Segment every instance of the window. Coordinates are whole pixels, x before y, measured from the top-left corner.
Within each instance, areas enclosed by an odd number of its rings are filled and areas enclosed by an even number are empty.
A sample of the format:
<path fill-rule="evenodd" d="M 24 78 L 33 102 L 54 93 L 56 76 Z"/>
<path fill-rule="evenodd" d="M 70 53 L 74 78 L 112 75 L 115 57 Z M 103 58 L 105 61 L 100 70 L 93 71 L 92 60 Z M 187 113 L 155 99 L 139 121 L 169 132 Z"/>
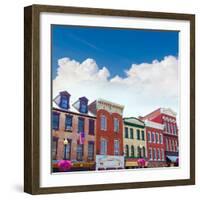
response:
<path fill-rule="evenodd" d="M 160 144 L 163 144 L 163 136 L 164 135 L 160 134 Z"/>
<path fill-rule="evenodd" d="M 141 149 L 138 145 L 137 150 L 137 154 L 138 158 L 141 158 Z"/>
<path fill-rule="evenodd" d="M 175 145 L 174 147 L 175 143 L 174 145 L 174 140 L 172 140 L 172 151 L 175 151 Z"/>
<path fill-rule="evenodd" d="M 119 140 L 114 140 L 114 155 L 119 155 Z"/>
<path fill-rule="evenodd" d="M 141 130 L 137 129 L 137 139 L 140 140 L 140 131 Z"/>
<path fill-rule="evenodd" d="M 65 130 L 72 130 L 72 116 L 70 115 L 66 115 L 65 122 Z"/>
<path fill-rule="evenodd" d="M 58 159 L 56 158 L 57 156 L 57 144 L 58 140 L 57 139 L 53 139 L 52 146 L 52 159 L 54 160 Z"/>
<path fill-rule="evenodd" d="M 100 152 L 100 154 L 103 155 L 107 155 L 107 140 L 103 139 L 101 141 L 100 149 L 101 147 Z"/>
<path fill-rule="evenodd" d="M 167 137 L 166 140 L 166 151 L 169 151 L 169 145 Z"/>
<path fill-rule="evenodd" d="M 114 132 L 119 132 L 119 119 L 115 118 L 114 119 Z"/>
<path fill-rule="evenodd" d="M 128 127 L 125 127 L 125 138 L 129 138 L 128 133 Z"/>
<path fill-rule="evenodd" d="M 59 113 L 54 112 L 53 115 L 53 129 L 58 130 L 59 128 Z"/>
<path fill-rule="evenodd" d="M 171 139 L 168 140 L 169 146 L 169 151 L 172 151 L 172 148 Z"/>
<path fill-rule="evenodd" d="M 101 117 L 101 130 L 102 130 L 106 131 L 107 127 L 107 123 L 106 118 L 103 114 Z"/>
<path fill-rule="evenodd" d="M 151 134 L 152 138 L 151 136 L 152 142 L 156 143 L 155 142 L 155 135 L 152 131 L 152 136 Z"/>
<path fill-rule="evenodd" d="M 174 127 L 172 123 L 171 126 L 171 133 L 174 134 L 175 134 L 174 131 Z"/>
<path fill-rule="evenodd" d="M 88 160 L 94 160 L 94 142 L 90 141 L 88 143 Z"/>
<path fill-rule="evenodd" d="M 161 149 L 162 159 L 163 160 L 165 160 L 164 155 L 164 149 Z"/>
<path fill-rule="evenodd" d="M 168 132 L 167 125 L 166 121 L 165 123 L 164 121 L 164 131 L 167 132 Z"/>
<path fill-rule="evenodd" d="M 129 156 L 129 146 L 127 144 L 125 147 L 125 154 L 128 159 Z"/>
<path fill-rule="evenodd" d="M 156 133 L 156 143 L 159 143 L 159 135 L 160 134 Z"/>
<path fill-rule="evenodd" d="M 167 122 L 168 132 L 169 133 L 171 133 L 170 126 L 169 122 L 168 124 Z"/>
<path fill-rule="evenodd" d="M 61 108 L 68 109 L 69 107 L 69 97 L 67 96 L 62 95 L 61 97 L 60 106 Z"/>
<path fill-rule="evenodd" d="M 131 149 L 131 157 L 135 157 L 134 146 L 132 144 Z"/>
<path fill-rule="evenodd" d="M 145 140 L 145 136 L 144 131 L 141 131 L 142 135 L 142 140 Z"/>
<path fill-rule="evenodd" d="M 89 134 L 94 135 L 95 125 L 95 120 L 91 119 L 89 119 Z"/>
<path fill-rule="evenodd" d="M 152 156 L 152 148 L 150 148 L 149 151 L 149 159 L 152 160 L 153 159 Z"/>
<path fill-rule="evenodd" d="M 177 149 L 177 142 L 178 141 L 174 140 L 174 150 L 176 153 Z"/>
<path fill-rule="evenodd" d="M 78 161 L 82 161 L 83 159 L 83 144 L 77 144 L 77 159 Z"/>
<path fill-rule="evenodd" d="M 157 159 L 160 160 L 160 149 L 157 149 Z"/>
<path fill-rule="evenodd" d="M 80 112 L 83 113 L 87 113 L 88 112 L 88 108 L 87 103 L 88 102 L 82 101 L 80 103 Z"/>
<path fill-rule="evenodd" d="M 148 141 L 151 142 L 151 132 L 148 132 Z"/>
<path fill-rule="evenodd" d="M 134 135 L 133 128 L 130 128 L 130 138 L 133 139 L 134 139 Z"/>
<path fill-rule="evenodd" d="M 79 116 L 78 121 L 78 133 L 80 133 L 84 132 L 84 118 L 80 118 Z"/>
<path fill-rule="evenodd" d="M 174 127 L 174 134 L 177 135 L 177 128 L 175 124 Z"/>
<path fill-rule="evenodd" d="M 64 159 L 70 160 L 71 156 L 71 140 L 68 139 L 68 143 L 65 147 L 64 145 Z M 65 158 L 65 156 L 66 156 L 66 157 Z"/>
<path fill-rule="evenodd" d="M 157 153 L 155 147 L 153 150 L 154 160 L 157 160 Z"/>
<path fill-rule="evenodd" d="M 145 158 L 146 156 L 146 151 L 145 147 L 142 147 L 142 155 L 143 153 L 142 157 Z"/>

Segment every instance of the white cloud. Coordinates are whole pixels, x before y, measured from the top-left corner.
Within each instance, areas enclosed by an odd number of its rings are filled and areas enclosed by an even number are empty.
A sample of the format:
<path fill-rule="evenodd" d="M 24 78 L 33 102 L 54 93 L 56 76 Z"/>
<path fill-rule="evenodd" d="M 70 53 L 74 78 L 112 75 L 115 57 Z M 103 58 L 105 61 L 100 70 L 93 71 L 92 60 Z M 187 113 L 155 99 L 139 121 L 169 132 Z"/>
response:
<path fill-rule="evenodd" d="M 80 63 L 75 60 L 71 60 L 68 58 L 63 58 L 58 60 L 58 66 L 57 75 L 53 82 L 53 96 L 57 95 L 59 91 L 66 90 L 72 95 L 72 101 L 74 101 L 81 96 L 86 96 L 91 102 L 98 98 L 103 98 L 121 104 L 125 106 L 124 115 L 127 116 L 134 116 L 143 115 L 159 107 L 170 107 L 177 112 L 178 106 L 178 59 L 173 56 L 165 56 L 162 61 L 155 60 L 151 63 L 133 64 L 129 69 L 125 70 L 126 77 L 121 77 L 118 75 L 114 77 L 110 77 L 109 69 L 105 67 L 100 68 L 93 59 L 89 58 Z"/>

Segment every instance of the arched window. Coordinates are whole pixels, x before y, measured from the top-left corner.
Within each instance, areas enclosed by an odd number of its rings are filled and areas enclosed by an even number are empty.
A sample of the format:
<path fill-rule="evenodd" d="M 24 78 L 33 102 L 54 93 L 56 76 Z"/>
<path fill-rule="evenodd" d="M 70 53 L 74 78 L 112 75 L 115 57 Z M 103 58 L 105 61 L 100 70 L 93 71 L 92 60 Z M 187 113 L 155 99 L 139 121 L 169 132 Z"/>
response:
<path fill-rule="evenodd" d="M 160 160 L 160 149 L 157 149 L 157 159 Z"/>
<path fill-rule="evenodd" d="M 157 160 L 157 153 L 155 147 L 153 150 L 153 154 L 154 160 Z"/>
<path fill-rule="evenodd" d="M 100 154 L 103 155 L 107 155 L 107 140 L 105 139 L 101 139 L 100 148 Z"/>
<path fill-rule="evenodd" d="M 146 151 L 145 147 L 142 147 L 143 151 L 143 158 L 147 157 L 146 156 Z"/>
<path fill-rule="evenodd" d="M 172 151 L 175 151 L 175 147 L 174 140 L 172 140 Z"/>
<path fill-rule="evenodd" d="M 148 142 L 151 142 L 151 132 L 149 130 L 148 135 Z"/>
<path fill-rule="evenodd" d="M 174 134 L 177 135 L 177 128 L 175 124 L 174 125 Z"/>
<path fill-rule="evenodd" d="M 164 153 L 164 149 L 161 149 L 162 160 L 165 160 Z"/>
<path fill-rule="evenodd" d="M 134 157 L 135 156 L 134 147 L 132 144 L 131 149 L 131 157 Z"/>
<path fill-rule="evenodd" d="M 107 129 L 107 121 L 106 116 L 102 115 L 101 116 L 101 130 L 102 130 L 106 131 Z"/>
<path fill-rule="evenodd" d="M 169 151 L 172 151 L 172 146 L 171 139 L 168 139 L 169 147 Z"/>
<path fill-rule="evenodd" d="M 141 130 L 137 129 L 137 140 L 140 140 L 140 131 Z"/>
<path fill-rule="evenodd" d="M 149 159 L 152 160 L 153 158 L 152 152 L 152 148 L 149 148 Z"/>
<path fill-rule="evenodd" d="M 170 126 L 169 122 L 168 124 L 167 122 L 168 129 L 168 133 L 171 133 Z"/>
<path fill-rule="evenodd" d="M 166 137 L 166 150 L 169 151 L 169 147 L 168 140 Z"/>
<path fill-rule="evenodd" d="M 160 134 L 160 144 L 163 144 L 163 136 L 164 135 Z"/>
<path fill-rule="evenodd" d="M 141 149 L 138 145 L 137 150 L 137 157 L 140 158 L 141 158 Z"/>
<path fill-rule="evenodd" d="M 125 151 L 126 157 L 129 157 L 129 146 L 127 145 L 126 144 L 125 149 L 126 153 Z"/>

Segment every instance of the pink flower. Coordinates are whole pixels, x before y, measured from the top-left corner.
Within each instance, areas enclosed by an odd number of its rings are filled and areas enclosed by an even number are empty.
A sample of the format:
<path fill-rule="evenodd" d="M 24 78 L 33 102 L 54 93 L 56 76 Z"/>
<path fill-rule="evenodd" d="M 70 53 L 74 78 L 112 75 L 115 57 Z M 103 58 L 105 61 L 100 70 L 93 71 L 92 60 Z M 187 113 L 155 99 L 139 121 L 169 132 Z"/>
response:
<path fill-rule="evenodd" d="M 140 158 L 140 159 L 137 160 L 138 166 L 144 167 L 145 165 L 145 161 L 146 163 L 145 159 Z"/>
<path fill-rule="evenodd" d="M 72 165 L 72 162 L 69 160 L 60 160 L 58 163 L 58 167 L 60 171 L 66 171 L 70 169 L 71 169 Z"/>

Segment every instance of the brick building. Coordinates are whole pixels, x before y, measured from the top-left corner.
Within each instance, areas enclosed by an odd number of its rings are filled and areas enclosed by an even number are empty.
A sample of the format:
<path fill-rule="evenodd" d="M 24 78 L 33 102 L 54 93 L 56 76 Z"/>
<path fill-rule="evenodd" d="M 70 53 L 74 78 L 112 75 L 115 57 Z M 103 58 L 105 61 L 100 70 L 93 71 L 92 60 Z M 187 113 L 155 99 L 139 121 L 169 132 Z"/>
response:
<path fill-rule="evenodd" d="M 115 169 L 124 168 L 123 144 L 123 121 L 122 116 L 124 107 L 123 106 L 106 100 L 100 99 L 98 99 L 89 105 L 89 109 L 91 113 L 93 113 L 96 117 L 96 169 Z"/>
<path fill-rule="evenodd" d="M 123 136 L 124 138 L 124 142 L 125 162 L 125 167 L 128 168 L 137 168 L 138 166 L 138 159 L 141 158 L 147 160 L 147 151 L 146 138 L 145 125 L 143 121 L 134 117 L 129 117 L 131 118 L 125 118 L 123 119 L 124 125 L 124 132 Z"/>
<path fill-rule="evenodd" d="M 95 128 L 96 130 L 95 124 L 96 118 L 93 114 L 89 112 L 88 107 L 88 98 L 84 97 L 79 98 L 76 102 L 70 103 L 70 94 L 65 91 L 59 93 L 59 95 L 53 100 L 52 117 L 52 154 L 53 166 L 58 160 L 62 160 L 64 159 L 72 161 L 73 165 L 71 170 L 80 170 L 85 169 L 89 170 L 95 168 L 95 156 L 96 152 L 95 133 Z"/>
<path fill-rule="evenodd" d="M 142 119 L 151 121 L 159 123 L 164 125 L 164 132 L 163 132 L 165 148 L 165 155 L 168 166 L 177 166 L 178 164 L 179 152 L 178 143 L 179 145 L 178 137 L 179 133 L 178 132 L 178 128 L 176 120 L 176 114 L 172 109 L 168 108 L 160 108 L 143 117 Z"/>
<path fill-rule="evenodd" d="M 159 123 L 147 120 L 145 120 L 146 131 L 146 135 L 148 156 L 148 167 L 165 167 L 166 165 L 165 148 L 163 132 L 164 130 L 164 125 Z"/>

